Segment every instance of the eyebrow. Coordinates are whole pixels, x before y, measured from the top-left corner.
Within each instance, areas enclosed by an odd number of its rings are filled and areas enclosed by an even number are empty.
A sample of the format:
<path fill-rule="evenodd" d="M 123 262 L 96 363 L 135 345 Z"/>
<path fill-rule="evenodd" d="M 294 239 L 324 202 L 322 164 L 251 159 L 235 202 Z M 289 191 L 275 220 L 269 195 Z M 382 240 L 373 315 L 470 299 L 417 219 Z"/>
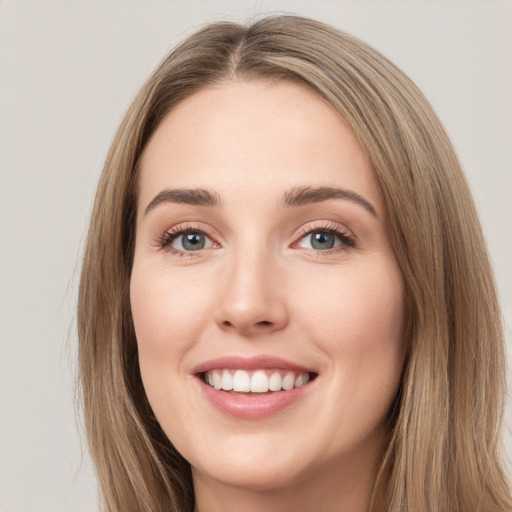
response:
<path fill-rule="evenodd" d="M 220 198 L 217 194 L 204 189 L 164 189 L 153 198 L 146 208 L 145 213 L 146 214 L 157 206 L 164 203 L 180 203 L 192 205 L 211 207 L 218 207 L 221 203 Z"/>
<path fill-rule="evenodd" d="M 364 208 L 374 216 L 378 218 L 376 211 L 371 203 L 355 192 L 346 189 L 331 187 L 315 187 L 306 186 L 294 188 L 284 194 L 281 203 L 283 207 L 294 207 L 317 203 L 334 199 L 343 199 L 358 204 Z M 145 215 L 160 204 L 169 203 L 179 203 L 191 205 L 210 207 L 218 207 L 222 204 L 220 197 L 217 193 L 203 189 L 162 189 L 151 201 L 146 208 Z"/>
<path fill-rule="evenodd" d="M 358 204 L 364 208 L 375 217 L 379 218 L 373 205 L 367 200 L 355 192 L 341 188 L 329 187 L 312 187 L 306 186 L 304 187 L 296 187 L 287 192 L 283 197 L 282 204 L 285 207 L 301 206 L 326 201 L 333 199 L 343 199 Z"/>

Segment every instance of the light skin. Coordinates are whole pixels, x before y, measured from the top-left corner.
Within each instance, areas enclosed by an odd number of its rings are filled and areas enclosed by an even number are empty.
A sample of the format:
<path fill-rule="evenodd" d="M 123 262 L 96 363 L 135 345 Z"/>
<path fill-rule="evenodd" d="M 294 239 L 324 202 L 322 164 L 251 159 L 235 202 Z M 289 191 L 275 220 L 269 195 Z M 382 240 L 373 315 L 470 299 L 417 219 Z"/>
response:
<path fill-rule="evenodd" d="M 385 421 L 399 383 L 403 363 L 404 285 L 387 233 L 385 204 L 374 173 L 350 129 L 335 110 L 311 91 L 290 82 L 238 81 L 202 89 L 176 106 L 164 119 L 144 149 L 140 173 L 136 241 L 130 293 L 143 381 L 147 396 L 163 430 L 192 467 L 197 511 L 278 512 L 367 511 L 387 431 Z M 205 385 L 193 371 L 201 363 L 225 356 L 249 358 L 263 355 L 277 357 L 307 369 L 313 377 L 298 400 L 270 415 L 256 419 L 235 417 L 213 405 L 200 390 Z"/>

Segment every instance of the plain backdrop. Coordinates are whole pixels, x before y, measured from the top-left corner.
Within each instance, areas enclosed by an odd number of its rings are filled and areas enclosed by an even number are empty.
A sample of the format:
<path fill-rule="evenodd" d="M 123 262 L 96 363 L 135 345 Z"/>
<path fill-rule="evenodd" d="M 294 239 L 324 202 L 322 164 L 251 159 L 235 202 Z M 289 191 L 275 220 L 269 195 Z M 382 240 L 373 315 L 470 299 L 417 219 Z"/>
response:
<path fill-rule="evenodd" d="M 5 512 L 86 512 L 98 510 L 96 485 L 80 430 L 74 404 L 75 314 L 77 278 L 84 235 L 96 185 L 109 144 L 129 102 L 151 70 L 172 46 L 202 23 L 220 19 L 246 20 L 260 13 L 291 12 L 318 18 L 356 35 L 375 46 L 408 73 L 430 99 L 451 136 L 466 171 L 479 208 L 496 273 L 510 348 L 512 317 L 512 58 L 512 2 L 504 0 L 290 1 L 193 0 L 184 2 L 147 0 L 99 1 L 0 0 L 0 511 Z M 511 413 L 507 414 L 505 440 L 508 457 L 512 456 Z"/>

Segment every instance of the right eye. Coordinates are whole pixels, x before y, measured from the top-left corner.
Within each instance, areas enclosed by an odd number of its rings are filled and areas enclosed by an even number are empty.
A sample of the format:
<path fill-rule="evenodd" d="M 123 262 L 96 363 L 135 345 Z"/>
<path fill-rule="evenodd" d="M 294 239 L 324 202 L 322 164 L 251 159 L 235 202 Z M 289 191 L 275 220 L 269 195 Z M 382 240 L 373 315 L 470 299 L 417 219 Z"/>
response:
<path fill-rule="evenodd" d="M 191 252 L 212 247 L 214 243 L 207 235 L 199 231 L 180 231 L 176 232 L 167 232 L 162 243 L 162 248 L 171 248 L 179 252 Z"/>
<path fill-rule="evenodd" d="M 199 251 L 202 249 L 207 249 L 213 246 L 213 241 L 203 233 L 199 231 L 189 231 L 185 233 L 173 233 L 175 234 L 167 233 L 171 236 L 166 240 L 165 247 L 169 246 L 178 251 L 188 252 L 189 251 Z"/>

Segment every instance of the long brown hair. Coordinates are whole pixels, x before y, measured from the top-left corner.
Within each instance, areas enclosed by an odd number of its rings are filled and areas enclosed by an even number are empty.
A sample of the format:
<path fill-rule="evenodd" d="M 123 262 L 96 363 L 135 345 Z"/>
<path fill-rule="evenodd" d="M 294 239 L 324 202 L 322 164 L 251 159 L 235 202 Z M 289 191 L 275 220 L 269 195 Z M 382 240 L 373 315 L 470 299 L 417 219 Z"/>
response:
<path fill-rule="evenodd" d="M 229 22 L 212 23 L 193 34 L 166 57 L 135 98 L 114 139 L 99 183 L 86 245 L 79 292 L 78 318 L 80 378 L 88 440 L 97 471 L 106 510 L 110 512 L 191 512 L 194 502 L 190 468 L 161 430 L 146 399 L 140 375 L 128 293 L 133 253 L 137 189 L 138 160 L 145 145 L 162 119 L 177 103 L 202 88 L 234 79 L 292 80 L 310 88 L 336 108 L 355 133 L 379 181 L 387 205 L 391 240 L 406 283 L 408 316 L 406 330 L 408 355 L 390 427 L 389 440 L 375 487 L 372 511 L 442 512 L 503 511 L 512 509 L 508 486 L 499 461 L 500 449 L 499 436 L 505 389 L 505 361 L 501 319 L 490 265 L 473 202 L 452 145 L 430 105 L 412 82 L 380 53 L 353 37 L 318 22 L 294 16 L 274 16 L 259 20 L 247 27 Z"/>

